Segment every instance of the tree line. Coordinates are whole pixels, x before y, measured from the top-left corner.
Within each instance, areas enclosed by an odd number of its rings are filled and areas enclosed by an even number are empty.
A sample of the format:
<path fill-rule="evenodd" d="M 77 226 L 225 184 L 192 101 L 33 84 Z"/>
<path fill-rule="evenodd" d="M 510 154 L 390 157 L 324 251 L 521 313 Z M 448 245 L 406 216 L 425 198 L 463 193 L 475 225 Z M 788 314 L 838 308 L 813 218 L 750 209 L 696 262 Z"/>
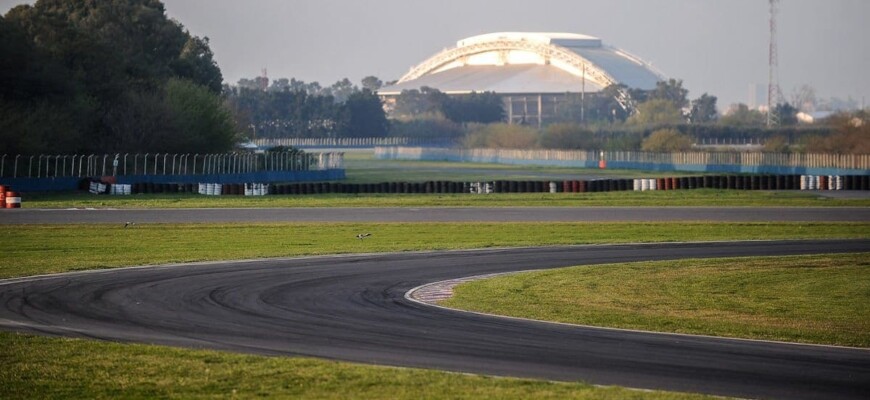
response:
<path fill-rule="evenodd" d="M 238 140 L 233 116 L 220 97 L 222 76 L 209 47 L 209 40 L 191 35 L 179 22 L 167 18 L 163 4 L 156 0 L 106 0 L 96 1 L 38 0 L 35 4 L 14 7 L 0 18 L 0 153 L 76 153 L 138 151 L 184 152 L 188 151 L 207 152 L 227 150 Z"/>
<path fill-rule="evenodd" d="M 225 85 L 206 38 L 192 36 L 180 22 L 169 19 L 160 0 L 39 0 L 34 4 L 17 6 L 0 18 L 0 154 L 119 152 L 222 152 L 247 138 L 371 137 L 398 136 L 471 144 L 530 145 L 530 127 L 503 127 L 505 114 L 500 96 L 491 92 L 450 95 L 429 87 L 403 91 L 385 105 L 375 92 L 385 84 L 375 76 L 364 77 L 358 86 L 345 78 L 327 86 L 285 77 L 270 82 L 264 77 L 240 80 L 236 86 Z M 773 109 L 781 126 L 772 129 L 764 127 L 765 115 L 742 105 L 720 118 L 715 97 L 706 93 L 691 101 L 680 80 L 669 79 L 646 91 L 612 85 L 593 95 L 567 97 L 551 124 L 537 133 L 534 146 L 633 150 L 643 148 L 682 149 L 703 138 L 763 137 L 771 149 L 827 149 L 838 152 L 866 150 L 867 115 L 837 117 L 824 128 L 795 128 L 797 109 L 786 102 Z M 616 100 L 627 92 L 628 107 Z M 807 95 L 794 100 L 806 103 Z"/>

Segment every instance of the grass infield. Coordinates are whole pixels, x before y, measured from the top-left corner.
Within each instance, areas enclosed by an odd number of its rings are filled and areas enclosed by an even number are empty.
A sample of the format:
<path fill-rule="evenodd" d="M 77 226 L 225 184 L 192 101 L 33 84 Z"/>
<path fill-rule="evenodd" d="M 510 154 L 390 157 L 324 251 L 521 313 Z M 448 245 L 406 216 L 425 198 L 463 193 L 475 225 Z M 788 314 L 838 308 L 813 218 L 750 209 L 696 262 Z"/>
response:
<path fill-rule="evenodd" d="M 707 240 L 827 238 L 867 238 L 870 223 L 481 223 L 468 230 L 469 224 L 448 223 L 390 224 L 143 224 L 125 229 L 120 225 L 0 225 L 0 277 L 25 276 L 76 270 L 193 261 L 345 253 L 574 244 Z M 448 398 L 654 399 L 703 399 L 700 395 L 663 392 L 634 391 L 616 387 L 600 388 L 578 383 L 556 383 L 533 380 L 497 378 L 412 369 L 389 368 L 302 358 L 268 357 L 134 344 L 120 344 L 86 340 L 51 338 L 0 332 L 0 399 L 59 398 L 224 398 L 228 397 L 311 398 Z M 353 238 L 359 232 L 372 232 L 372 238 L 362 241 Z"/>
<path fill-rule="evenodd" d="M 870 224 L 863 223 L 585 223 L 475 223 L 472 230 L 468 223 L 269 223 L 247 224 L 139 224 L 126 229 L 120 224 L 0 225 L 0 278 L 16 277 L 78 270 L 167 263 L 329 254 L 426 250 L 470 249 L 477 248 L 613 243 L 738 240 L 838 238 L 865 238 L 870 232 Z M 365 240 L 356 240 L 355 235 L 365 232 L 373 234 Z"/>
<path fill-rule="evenodd" d="M 637 391 L 616 387 L 596 387 L 581 383 L 561 383 L 536 380 L 490 377 L 426 370 L 372 366 L 307 358 L 269 357 L 135 344 L 120 344 L 87 340 L 50 338 L 0 332 L 0 399 L 57 399 L 80 398 L 94 399 L 177 398 L 184 399 L 215 398 L 418 399 L 615 399 L 689 400 L 712 399 L 706 396 L 668 392 Z"/>
<path fill-rule="evenodd" d="M 822 196 L 817 193 L 794 191 L 750 191 L 697 189 L 691 190 L 668 191 L 573 193 L 500 193 L 484 195 L 466 194 L 330 194 L 308 195 L 234 196 L 209 196 L 194 194 L 141 194 L 126 196 L 95 195 L 86 193 L 24 193 L 21 207 L 28 208 L 228 208 L 325 207 L 582 207 L 586 206 L 611 207 L 651 207 L 674 206 L 717 207 L 870 207 L 870 199 L 841 199 Z"/>
<path fill-rule="evenodd" d="M 588 266 L 509 275 L 462 284 L 455 288 L 455 296 L 440 303 L 446 306 L 494 314 L 579 324 L 656 331 L 862 347 L 870 347 L 870 254 L 864 254 L 670 261 Z"/>

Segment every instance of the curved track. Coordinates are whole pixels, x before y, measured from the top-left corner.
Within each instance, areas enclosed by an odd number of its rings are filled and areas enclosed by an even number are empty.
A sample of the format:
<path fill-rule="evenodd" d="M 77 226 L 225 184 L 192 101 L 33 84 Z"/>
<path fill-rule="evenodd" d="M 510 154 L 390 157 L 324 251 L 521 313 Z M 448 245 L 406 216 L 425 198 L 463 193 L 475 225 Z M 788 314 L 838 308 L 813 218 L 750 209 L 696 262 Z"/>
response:
<path fill-rule="evenodd" d="M 599 384 L 765 398 L 866 398 L 870 390 L 870 354 L 869 350 L 721 339 L 576 327 L 482 316 L 421 305 L 404 299 L 405 292 L 424 283 L 473 275 L 584 264 L 686 258 L 870 251 L 870 240 L 843 240 L 590 246 L 386 254 L 262 260 L 99 271 L 0 281 L 0 327 L 25 331 L 116 340 L 223 349 L 264 354 L 303 355 L 372 363 L 560 380 L 581 380 Z"/>

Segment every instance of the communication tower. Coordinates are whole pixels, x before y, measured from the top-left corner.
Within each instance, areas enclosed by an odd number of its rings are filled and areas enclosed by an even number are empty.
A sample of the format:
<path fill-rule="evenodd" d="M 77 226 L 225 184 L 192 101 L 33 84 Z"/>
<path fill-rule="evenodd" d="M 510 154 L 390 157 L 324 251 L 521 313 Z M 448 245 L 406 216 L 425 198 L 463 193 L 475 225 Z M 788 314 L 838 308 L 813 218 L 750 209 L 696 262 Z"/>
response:
<path fill-rule="evenodd" d="M 777 8 L 779 0 L 769 0 L 770 12 L 769 27 L 770 31 L 769 54 L 769 74 L 767 102 L 767 126 L 775 126 L 779 124 L 779 116 L 773 112 L 779 102 L 781 97 L 781 91 L 778 82 L 778 59 L 777 40 L 776 36 L 777 28 L 776 18 L 778 10 Z"/>

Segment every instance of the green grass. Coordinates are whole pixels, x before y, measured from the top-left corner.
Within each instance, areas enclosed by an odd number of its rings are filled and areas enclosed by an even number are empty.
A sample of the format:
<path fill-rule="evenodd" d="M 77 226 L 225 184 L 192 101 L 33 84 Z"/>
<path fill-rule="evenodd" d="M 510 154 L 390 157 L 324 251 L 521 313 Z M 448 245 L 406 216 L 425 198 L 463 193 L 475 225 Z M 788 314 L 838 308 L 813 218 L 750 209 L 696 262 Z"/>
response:
<path fill-rule="evenodd" d="M 223 208 L 228 207 L 251 208 L 300 207 L 504 207 L 513 206 L 550 207 L 615 206 L 646 207 L 669 206 L 700 206 L 721 207 L 725 206 L 854 207 L 870 207 L 870 199 L 838 199 L 822 196 L 818 193 L 794 191 L 747 191 L 702 189 L 698 190 L 585 193 L 538 193 L 474 195 L 468 194 L 373 194 L 275 195 L 258 197 L 232 196 L 208 196 L 192 194 L 142 194 L 127 196 L 92 195 L 85 193 L 24 193 L 22 207 L 29 208 Z M 662 172 L 545 167 L 446 162 L 374 160 L 372 152 L 347 152 L 346 156 L 346 183 L 419 182 L 442 180 L 464 181 L 521 180 L 552 180 L 655 177 L 701 175 L 696 173 Z"/>
<path fill-rule="evenodd" d="M 466 283 L 455 288 L 455 296 L 441 303 L 446 306 L 502 315 L 589 325 L 645 330 L 850 346 L 870 347 L 870 253 L 859 254 L 706 260 L 692 260 L 587 266 L 510 275 Z"/>
<path fill-rule="evenodd" d="M 600 388 L 581 383 L 558 383 L 545 381 L 490 377 L 425 370 L 370 366 L 305 358 L 268 357 L 134 344 L 121 344 L 82 340 L 49 338 L 0 332 L 0 399 L 133 398 L 227 398 L 408 399 L 518 399 L 539 398 L 562 399 L 698 399 L 711 398 L 698 395 L 659 392 L 635 391 L 614 387 Z"/>
<path fill-rule="evenodd" d="M 472 230 L 469 223 L 272 223 L 238 224 L 139 224 L 126 230 L 119 224 L 0 225 L 0 278 L 89 269 L 166 263 L 344 253 L 461 249 L 496 247 L 616 243 L 754 239 L 864 238 L 870 236 L 869 223 L 582 223 L 561 223 L 474 223 Z M 365 240 L 355 240 L 355 234 L 369 231 L 373 236 Z"/>
<path fill-rule="evenodd" d="M 439 180 L 474 181 L 499 180 L 591 179 L 610 178 L 650 178 L 680 176 L 703 175 L 703 173 L 671 172 L 558 167 L 502 164 L 437 161 L 389 160 L 379 160 L 374 158 L 373 152 L 347 152 L 345 156 L 346 175 L 348 182 L 363 183 L 372 183 L 388 181 L 416 181 Z"/>
<path fill-rule="evenodd" d="M 870 223 L 751 223 L 729 224 L 681 223 L 486 223 L 473 225 L 452 223 L 430 224 L 273 224 L 145 224 L 126 229 L 116 225 L 0 225 L 0 277 L 24 276 L 74 270 L 174 262 L 356 252 L 396 251 L 560 244 L 694 240 L 867 237 Z M 197 398 L 214 397 L 343 398 L 468 398 L 699 399 L 699 395 L 593 387 L 584 384 L 498 378 L 411 369 L 369 366 L 304 358 L 267 357 L 155 346 L 122 344 L 0 333 L 0 398 Z M 374 233 L 370 240 L 358 241 L 352 235 L 364 231 Z"/>
<path fill-rule="evenodd" d="M 787 207 L 870 207 L 870 198 L 858 199 L 841 199 L 824 197 L 813 193 L 793 191 L 747 191 L 701 189 L 697 190 L 629 192 L 569 193 L 527 193 L 515 194 L 503 193 L 483 195 L 463 194 L 342 194 L 247 196 L 207 196 L 195 194 L 140 194 L 128 196 L 95 195 L 84 193 L 24 193 L 22 207 L 27 208 L 268 208 L 299 207 L 554 207 L 614 206 L 633 207 L 687 206 L 712 207 L 782 206 Z"/>

